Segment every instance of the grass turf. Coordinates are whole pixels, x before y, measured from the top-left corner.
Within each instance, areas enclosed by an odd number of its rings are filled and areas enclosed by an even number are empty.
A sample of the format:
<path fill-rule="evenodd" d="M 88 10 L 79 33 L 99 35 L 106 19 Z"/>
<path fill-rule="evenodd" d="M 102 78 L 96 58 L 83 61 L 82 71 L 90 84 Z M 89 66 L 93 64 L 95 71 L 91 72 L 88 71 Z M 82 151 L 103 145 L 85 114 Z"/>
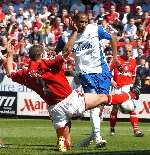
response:
<path fill-rule="evenodd" d="M 131 154 L 150 154 L 150 127 L 149 123 L 140 123 L 140 128 L 144 133 L 144 137 L 135 137 L 134 138 L 130 122 L 118 122 L 116 128 L 116 135 L 112 136 L 109 135 L 109 121 L 102 121 L 102 133 L 108 143 L 106 147 L 101 149 L 95 148 L 94 142 L 90 147 L 78 149 L 74 147 L 66 153 L 61 153 L 56 150 L 56 135 L 54 130 L 50 121 L 46 119 L 0 119 L 0 136 L 5 142 L 7 148 L 0 148 L 0 155 L 38 155 L 61 154 L 104 154 L 111 154 L 115 155 L 124 154 L 124 155 Z M 82 139 L 87 137 L 91 130 L 89 121 L 79 120 L 72 120 L 72 128 L 71 132 L 72 140 L 73 145 L 79 143 Z"/>

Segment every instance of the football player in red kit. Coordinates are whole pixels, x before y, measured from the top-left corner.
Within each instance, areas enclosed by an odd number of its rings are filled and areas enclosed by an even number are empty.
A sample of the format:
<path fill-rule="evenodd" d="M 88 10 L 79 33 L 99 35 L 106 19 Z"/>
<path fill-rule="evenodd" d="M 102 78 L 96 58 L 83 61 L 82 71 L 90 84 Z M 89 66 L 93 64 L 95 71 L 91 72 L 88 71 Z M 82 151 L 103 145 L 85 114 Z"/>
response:
<path fill-rule="evenodd" d="M 122 56 L 118 56 L 118 60 L 121 65 L 122 69 L 122 73 L 120 73 L 113 63 L 111 64 L 110 65 L 110 69 L 114 71 L 113 82 L 112 81 L 113 88 L 113 92 L 116 93 L 128 92 L 133 84 L 136 76 L 136 60 L 131 57 L 132 48 L 133 47 L 129 45 L 125 45 L 124 49 L 124 53 Z M 124 113 L 130 114 L 130 121 L 132 125 L 134 134 L 137 137 L 142 137 L 144 134 L 139 130 L 138 123 L 139 122 L 138 119 L 137 115 L 135 111 L 136 106 L 135 105 L 134 100 L 129 100 L 120 105 L 117 105 L 113 106 L 110 116 L 110 131 L 111 135 L 114 135 L 115 133 L 115 127 L 117 120 L 117 116 L 118 110 L 119 110 Z"/>
<path fill-rule="evenodd" d="M 26 86 L 34 91 L 41 96 L 41 97 L 49 106 L 48 110 L 52 120 L 54 127 L 56 130 L 58 141 L 58 150 L 64 152 L 71 148 L 71 143 L 70 133 L 71 123 L 71 118 L 74 116 L 80 116 L 84 112 L 97 106 L 103 104 L 109 105 L 114 104 L 119 104 L 131 98 L 135 99 L 139 96 L 140 92 L 140 87 L 136 84 L 132 87 L 131 91 L 117 95 L 117 94 L 112 95 L 98 94 L 93 94 L 80 92 L 76 90 L 72 90 L 67 79 L 65 75 L 62 67 L 64 60 L 62 56 L 58 55 L 53 59 L 42 59 L 43 48 L 41 46 L 37 45 L 32 46 L 29 51 L 29 56 L 31 60 L 28 69 L 22 69 L 17 71 L 13 71 L 13 65 L 12 67 L 14 47 L 9 43 L 7 49 L 8 50 L 7 63 L 6 69 L 8 78 L 9 77 L 14 81 Z"/>

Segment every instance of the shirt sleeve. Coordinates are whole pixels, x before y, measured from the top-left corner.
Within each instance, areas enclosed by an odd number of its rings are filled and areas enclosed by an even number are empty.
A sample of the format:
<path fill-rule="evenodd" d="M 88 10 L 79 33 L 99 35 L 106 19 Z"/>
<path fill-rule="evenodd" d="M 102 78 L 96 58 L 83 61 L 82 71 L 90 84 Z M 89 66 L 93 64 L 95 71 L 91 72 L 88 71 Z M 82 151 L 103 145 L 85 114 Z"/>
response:
<path fill-rule="evenodd" d="M 55 49 L 56 53 L 58 53 L 62 51 L 63 51 L 65 45 L 68 41 L 69 35 L 70 37 L 71 32 L 64 31 L 63 35 L 59 38 L 58 42 Z"/>
<path fill-rule="evenodd" d="M 21 70 L 11 72 L 8 76 L 9 77 L 15 82 L 22 83 L 24 83 L 25 79 L 26 74 L 27 76 L 28 70 L 21 69 Z"/>
<path fill-rule="evenodd" d="M 62 35 L 59 39 L 57 44 L 55 50 L 57 54 L 62 51 L 65 45 L 65 43 L 62 37 Z"/>
<path fill-rule="evenodd" d="M 98 26 L 98 34 L 99 40 L 104 39 L 111 40 L 112 38 L 111 34 L 103 27 L 102 26 Z"/>
<path fill-rule="evenodd" d="M 63 55 L 58 55 L 54 58 L 56 59 L 50 59 L 46 61 L 45 60 L 45 64 L 46 62 L 49 68 L 54 68 L 52 67 L 57 68 L 55 67 L 61 68 L 64 62 L 64 60 L 62 56 Z"/>

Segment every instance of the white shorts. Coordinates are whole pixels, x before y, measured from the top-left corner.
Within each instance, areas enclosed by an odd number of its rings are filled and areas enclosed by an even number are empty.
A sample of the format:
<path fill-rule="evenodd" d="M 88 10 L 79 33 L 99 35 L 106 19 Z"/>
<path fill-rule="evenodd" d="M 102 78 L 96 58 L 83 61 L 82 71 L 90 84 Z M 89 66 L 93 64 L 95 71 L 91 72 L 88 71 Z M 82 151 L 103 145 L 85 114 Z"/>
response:
<path fill-rule="evenodd" d="M 112 92 L 116 94 L 124 92 L 126 92 L 126 93 L 130 91 L 130 87 L 134 85 L 132 84 L 128 85 L 126 85 L 120 88 L 113 88 Z"/>
<path fill-rule="evenodd" d="M 50 106 L 48 109 L 48 111 L 52 119 L 53 124 L 56 129 L 63 127 L 67 124 L 66 123 L 70 121 L 72 117 L 76 116 L 80 116 L 84 111 L 85 113 L 85 104 L 84 95 L 81 95 L 81 91 L 80 93 L 75 90 L 69 95 L 69 96 L 57 104 L 55 105 Z"/>

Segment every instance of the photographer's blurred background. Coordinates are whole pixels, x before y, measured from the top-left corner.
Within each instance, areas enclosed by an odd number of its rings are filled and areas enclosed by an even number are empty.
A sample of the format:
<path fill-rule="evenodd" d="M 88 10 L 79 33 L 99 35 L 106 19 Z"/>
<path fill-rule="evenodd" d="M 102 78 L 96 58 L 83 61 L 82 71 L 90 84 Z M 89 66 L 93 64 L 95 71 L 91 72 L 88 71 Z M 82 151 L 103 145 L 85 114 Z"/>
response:
<path fill-rule="evenodd" d="M 1 57 L 0 63 L 2 66 L 2 62 L 5 58 L 7 54 L 6 46 L 8 41 L 11 39 L 13 44 L 15 48 L 15 52 L 14 59 L 18 69 L 28 65 L 28 52 L 30 47 L 34 44 L 40 44 L 44 46 L 45 52 L 44 56 L 49 58 L 50 57 L 54 57 L 56 53 L 55 48 L 59 39 L 65 31 L 70 30 L 70 26 L 71 20 L 78 12 L 86 12 L 89 17 L 89 23 L 103 25 L 109 32 L 117 35 L 117 39 L 118 53 L 119 55 L 123 54 L 124 45 L 127 44 L 132 45 L 132 50 L 133 56 L 137 61 L 138 65 L 137 75 L 141 77 L 143 81 L 143 92 L 150 92 L 150 0 L 0 0 L 0 53 Z M 74 70 L 74 60 L 71 54 L 66 61 L 64 67 L 67 75 L 72 75 Z M 105 39 L 102 43 L 105 49 L 105 52 L 109 63 L 112 57 L 111 49 L 109 43 Z M 3 68 L 1 65 L 0 75 L 0 82 L 3 78 Z"/>

